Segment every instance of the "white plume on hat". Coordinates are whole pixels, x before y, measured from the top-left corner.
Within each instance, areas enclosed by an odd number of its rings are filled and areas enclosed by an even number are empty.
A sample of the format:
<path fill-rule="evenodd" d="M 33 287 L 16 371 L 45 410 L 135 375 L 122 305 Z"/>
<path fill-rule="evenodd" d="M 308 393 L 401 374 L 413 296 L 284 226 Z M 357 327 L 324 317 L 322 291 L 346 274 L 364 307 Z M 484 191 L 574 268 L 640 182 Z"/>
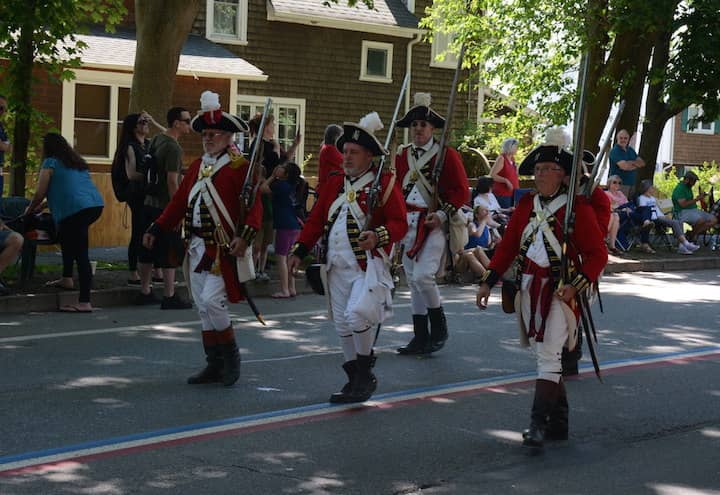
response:
<path fill-rule="evenodd" d="M 200 98 L 201 108 L 201 112 L 215 111 L 221 108 L 218 94 L 208 90 L 207 90 L 202 93 Z"/>
<path fill-rule="evenodd" d="M 364 116 L 357 124 L 373 134 L 384 127 L 379 115 L 377 112 L 374 111 Z"/>
<path fill-rule="evenodd" d="M 570 137 L 566 131 L 564 127 L 561 126 L 549 128 L 546 132 L 545 144 L 557 146 L 563 148 L 567 148 L 570 144 Z"/>
<path fill-rule="evenodd" d="M 430 107 L 432 99 L 430 93 L 419 92 L 414 94 L 414 106 L 423 106 Z"/>

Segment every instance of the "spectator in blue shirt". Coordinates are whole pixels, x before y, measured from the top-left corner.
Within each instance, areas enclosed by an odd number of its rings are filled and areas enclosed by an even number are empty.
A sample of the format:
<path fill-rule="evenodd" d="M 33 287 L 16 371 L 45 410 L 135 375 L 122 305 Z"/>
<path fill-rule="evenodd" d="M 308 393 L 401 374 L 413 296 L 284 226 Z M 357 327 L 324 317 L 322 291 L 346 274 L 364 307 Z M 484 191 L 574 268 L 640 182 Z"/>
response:
<path fill-rule="evenodd" d="M 36 192 L 27 210 L 28 214 L 37 211 L 46 197 L 50 210 L 57 225 L 63 260 L 63 277 L 58 285 L 72 287 L 73 265 L 77 263 L 80 292 L 78 305 L 61 306 L 60 311 L 89 313 L 93 310 L 90 301 L 90 293 L 92 282 L 92 272 L 88 254 L 89 242 L 88 228 L 102 215 L 103 201 L 89 174 L 87 163 L 68 143 L 63 136 L 55 133 L 47 133 L 43 139 L 43 159 Z"/>
<path fill-rule="evenodd" d="M 627 197 L 631 197 L 636 184 L 637 169 L 645 166 L 644 160 L 638 156 L 636 152 L 629 144 L 630 136 L 627 130 L 623 129 L 616 133 L 616 143 L 611 150 L 609 157 L 610 165 L 609 176 L 617 175 L 622 182 L 621 190 Z"/>

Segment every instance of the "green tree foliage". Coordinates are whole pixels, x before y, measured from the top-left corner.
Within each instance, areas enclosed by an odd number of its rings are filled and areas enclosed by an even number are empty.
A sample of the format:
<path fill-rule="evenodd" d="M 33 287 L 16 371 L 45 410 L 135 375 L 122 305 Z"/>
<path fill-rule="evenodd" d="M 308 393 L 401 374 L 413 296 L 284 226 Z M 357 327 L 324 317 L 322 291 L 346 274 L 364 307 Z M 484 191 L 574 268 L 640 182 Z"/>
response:
<path fill-rule="evenodd" d="M 715 117 L 719 100 L 720 42 L 719 33 L 720 2 L 713 0 L 590 0 L 583 2 L 572 0 L 470 0 L 435 0 L 422 23 L 425 28 L 451 34 L 456 37 L 454 51 L 463 42 L 467 44 L 466 65 L 477 67 L 484 84 L 500 91 L 515 108 L 514 114 L 503 117 L 511 127 L 537 131 L 537 121 L 529 117 L 524 109 L 531 108 L 544 118 L 544 126 L 568 122 L 573 116 L 576 97 L 575 77 L 581 53 L 588 53 L 590 67 L 587 87 L 588 109 L 585 143 L 598 143 L 613 103 L 622 99 L 629 100 L 621 125 L 633 132 L 638 119 L 643 85 L 648 80 L 662 86 L 652 97 L 661 102 L 680 102 L 661 123 L 691 103 L 703 104 L 709 120 Z M 648 75 L 647 68 L 653 52 L 659 65 Z M 662 61 L 662 41 L 667 43 L 667 60 Z"/>
<path fill-rule="evenodd" d="M 72 69 L 80 66 L 80 55 L 85 45 L 75 39 L 75 35 L 83 32 L 92 24 L 105 24 L 106 29 L 111 30 L 122 18 L 126 11 L 121 0 L 3 0 L 0 4 L 0 57 L 6 60 L 6 67 L 2 79 L 2 92 L 7 95 L 14 117 L 13 143 L 10 191 L 11 195 L 24 195 L 31 125 L 34 120 L 31 101 L 32 89 L 34 81 L 33 68 L 44 69 L 54 80 L 64 80 L 72 78 Z"/>

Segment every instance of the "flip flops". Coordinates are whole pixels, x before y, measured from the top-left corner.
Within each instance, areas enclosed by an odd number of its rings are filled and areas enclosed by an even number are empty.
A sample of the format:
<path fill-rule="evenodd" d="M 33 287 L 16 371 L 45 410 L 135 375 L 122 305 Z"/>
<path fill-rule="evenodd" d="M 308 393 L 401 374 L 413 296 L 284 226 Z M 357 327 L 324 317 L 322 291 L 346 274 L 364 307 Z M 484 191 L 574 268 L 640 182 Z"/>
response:
<path fill-rule="evenodd" d="M 72 291 L 77 290 L 73 287 L 67 287 L 63 285 L 62 284 L 62 279 L 58 279 L 56 280 L 50 281 L 45 284 L 46 287 L 49 287 L 56 288 L 68 291 Z"/>
<path fill-rule="evenodd" d="M 91 309 L 85 309 L 81 308 L 77 305 L 64 305 L 66 306 L 61 306 L 58 310 L 59 312 L 74 313 L 91 313 L 94 311 Z"/>

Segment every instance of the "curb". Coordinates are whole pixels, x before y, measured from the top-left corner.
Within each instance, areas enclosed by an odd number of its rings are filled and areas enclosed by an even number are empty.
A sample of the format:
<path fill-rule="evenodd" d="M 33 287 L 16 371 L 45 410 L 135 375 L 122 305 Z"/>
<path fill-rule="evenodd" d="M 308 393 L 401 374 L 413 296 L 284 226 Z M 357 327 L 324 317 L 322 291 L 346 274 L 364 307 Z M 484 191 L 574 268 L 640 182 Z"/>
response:
<path fill-rule="evenodd" d="M 605 269 L 605 274 L 612 274 L 628 272 L 640 272 L 687 271 L 713 269 L 720 269 L 720 256 L 707 256 L 703 257 L 690 257 L 674 259 L 654 259 L 632 260 L 617 259 L 608 264 Z M 0 313 L 54 312 L 62 305 L 77 303 L 78 291 L 66 292 L 57 293 L 27 294 L 0 297 Z M 92 290 L 92 304 L 100 308 L 107 307 L 133 306 L 139 289 L 128 287 L 117 287 L 119 288 Z M 249 287 L 250 292 L 254 298 L 267 298 L 279 289 L 278 283 L 258 283 L 250 282 Z M 313 293 L 304 280 L 297 280 L 297 294 L 309 294 Z M 187 288 L 185 284 L 177 284 L 176 291 L 184 298 L 188 298 Z M 153 291 L 157 297 L 162 297 L 162 288 L 157 288 Z"/>

